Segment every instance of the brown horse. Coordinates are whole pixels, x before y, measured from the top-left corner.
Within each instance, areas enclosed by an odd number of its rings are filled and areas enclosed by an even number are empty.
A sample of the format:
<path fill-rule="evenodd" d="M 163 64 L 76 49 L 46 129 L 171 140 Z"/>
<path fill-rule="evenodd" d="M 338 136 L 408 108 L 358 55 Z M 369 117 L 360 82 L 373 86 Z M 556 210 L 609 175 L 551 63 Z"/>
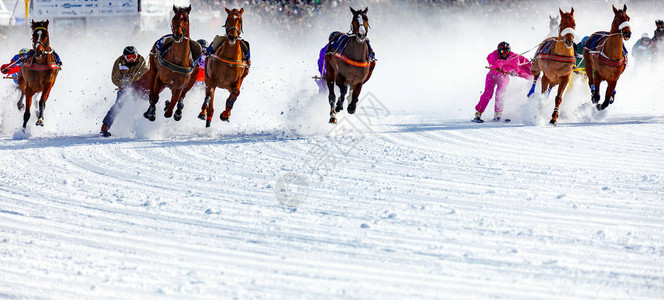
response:
<path fill-rule="evenodd" d="M 369 27 L 367 15 L 368 8 L 357 11 L 351 7 L 350 9 L 353 15 L 351 26 L 352 29 L 351 34 L 331 35 L 329 40 L 327 53 L 325 57 L 326 69 L 327 70 L 326 77 L 329 93 L 328 99 L 331 107 L 330 112 L 330 123 L 336 124 L 336 112 L 343 110 L 343 104 L 349 85 L 352 92 L 352 98 L 347 108 L 350 115 L 354 113 L 363 84 L 369 80 L 372 74 L 375 64 L 374 54 L 367 39 L 367 35 Z M 334 86 L 335 82 L 340 89 L 340 95 L 335 105 L 335 99 Z"/>
<path fill-rule="evenodd" d="M 576 60 L 573 41 L 575 32 L 574 8 L 568 14 L 559 9 L 561 19 L 559 29 L 558 36 L 545 39 L 540 45 L 532 62 L 531 67 L 531 72 L 534 77 L 533 88 L 542 71 L 544 75 L 542 78 L 542 94 L 558 85 L 557 94 L 555 100 L 555 107 L 550 124 L 556 125 L 559 112 L 559 107 L 562 101 L 562 96 L 569 81 L 572 70 L 575 65 Z"/>
<path fill-rule="evenodd" d="M 33 47 L 28 56 L 19 73 L 18 84 L 20 89 L 25 96 L 26 104 L 24 115 L 23 130 L 25 130 L 27 123 L 31 116 L 30 109 L 32 102 L 32 98 L 35 93 L 41 92 L 41 97 L 39 105 L 37 126 L 43 126 L 43 114 L 46 102 L 57 77 L 60 67 L 56 62 L 56 58 L 53 50 L 50 46 L 48 29 L 49 21 L 34 22 L 34 19 L 31 24 L 32 32 L 32 41 Z"/>
<path fill-rule="evenodd" d="M 240 88 L 244 79 L 248 74 L 251 62 L 249 55 L 249 43 L 240 38 L 240 35 L 243 31 L 243 21 L 242 16 L 244 9 L 237 10 L 237 9 L 230 10 L 225 8 L 228 15 L 225 24 L 226 32 L 226 36 L 217 36 L 211 44 L 212 50 L 206 61 L 205 68 L 206 97 L 198 117 L 206 121 L 206 127 L 210 127 L 211 120 L 214 112 L 214 96 L 216 88 L 222 88 L 228 90 L 230 94 L 226 101 L 226 108 L 220 115 L 220 120 L 228 122 L 233 107 L 236 100 L 240 93 Z"/>
<path fill-rule="evenodd" d="M 583 53 L 586 71 L 589 81 L 591 92 L 591 99 L 592 103 L 597 104 L 597 109 L 602 110 L 614 102 L 616 84 L 620 76 L 625 69 L 627 62 L 627 54 L 624 49 L 623 40 L 628 41 L 631 36 L 631 32 L 629 24 L 630 18 L 626 12 L 627 8 L 625 4 L 623 9 L 619 10 L 613 7 L 614 17 L 610 32 L 597 32 L 590 36 L 585 44 Z M 599 87 L 602 81 L 608 81 L 604 103 L 599 104 L 600 97 L 599 92 Z"/>
<path fill-rule="evenodd" d="M 166 87 L 170 88 L 172 95 L 171 100 L 166 103 L 164 116 L 169 119 L 172 115 L 177 122 L 181 119 L 184 106 L 183 99 L 194 84 L 198 73 L 198 59 L 201 53 L 201 48 L 199 44 L 189 39 L 189 14 L 191 10 L 191 6 L 184 8 L 173 6 L 174 16 L 171 24 L 172 36 L 166 36 L 159 40 L 152 49 L 149 57 L 150 67 L 148 73 L 150 85 L 150 91 L 149 96 L 150 106 L 143 116 L 151 121 L 155 121 L 156 105 L 159 99 L 159 93 Z M 177 109 L 174 116 L 173 111 L 177 103 Z"/>

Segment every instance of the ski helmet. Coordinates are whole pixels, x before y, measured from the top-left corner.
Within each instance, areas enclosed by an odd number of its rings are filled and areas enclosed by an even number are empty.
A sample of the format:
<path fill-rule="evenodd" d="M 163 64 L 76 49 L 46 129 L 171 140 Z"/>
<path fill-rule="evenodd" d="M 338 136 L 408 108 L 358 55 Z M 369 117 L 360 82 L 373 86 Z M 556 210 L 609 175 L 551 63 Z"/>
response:
<path fill-rule="evenodd" d="M 126 46 L 123 51 L 123 55 L 126 61 L 132 63 L 136 61 L 138 55 L 135 47 L 131 46 Z"/>
<path fill-rule="evenodd" d="M 126 46 L 123 51 L 123 55 L 126 56 L 132 54 L 137 54 L 136 48 L 133 46 Z"/>
<path fill-rule="evenodd" d="M 26 48 L 24 48 L 20 50 L 18 54 L 21 55 L 27 54 L 28 53 L 28 49 Z"/>
<path fill-rule="evenodd" d="M 206 49 L 208 46 L 208 42 L 204 39 L 200 39 L 196 41 L 203 49 Z"/>

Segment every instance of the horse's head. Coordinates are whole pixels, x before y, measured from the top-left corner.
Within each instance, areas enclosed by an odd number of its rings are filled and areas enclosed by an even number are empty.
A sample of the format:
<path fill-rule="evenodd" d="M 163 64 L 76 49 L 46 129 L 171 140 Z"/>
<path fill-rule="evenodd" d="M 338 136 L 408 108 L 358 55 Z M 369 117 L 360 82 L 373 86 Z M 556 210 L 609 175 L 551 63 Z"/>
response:
<path fill-rule="evenodd" d="M 357 10 L 357 11 L 350 7 L 350 9 L 353 14 L 353 19 L 351 24 L 352 34 L 355 35 L 360 42 L 364 42 L 367 38 L 368 30 L 370 27 L 368 21 L 367 13 L 368 11 L 368 7 L 363 10 Z"/>
<path fill-rule="evenodd" d="M 549 23 L 550 31 L 551 32 L 559 31 L 559 29 L 560 21 L 558 16 L 555 17 L 549 16 L 550 20 L 550 25 Z"/>
<path fill-rule="evenodd" d="M 48 28 L 49 20 L 36 22 L 33 19 L 31 23 L 32 35 L 32 41 L 35 58 L 40 59 L 45 51 L 47 51 L 49 44 L 49 37 Z"/>
<path fill-rule="evenodd" d="M 568 49 L 574 47 L 575 28 L 576 24 L 574 18 L 574 9 L 572 8 L 570 12 L 566 13 L 559 9 L 561 19 L 559 28 L 560 28 L 559 36 L 564 40 L 565 44 Z"/>
<path fill-rule="evenodd" d="M 625 41 L 629 40 L 631 37 L 631 30 L 629 22 L 630 18 L 626 12 L 627 8 L 625 3 L 623 9 L 619 10 L 613 6 L 614 16 L 614 20 L 613 18 L 611 33 L 618 33 L 618 31 Z"/>
<path fill-rule="evenodd" d="M 176 7 L 174 4 L 173 9 L 175 14 L 172 20 L 171 27 L 174 40 L 177 43 L 181 42 L 185 37 L 189 39 L 189 15 L 191 11 L 191 4 L 187 7 Z"/>
<path fill-rule="evenodd" d="M 664 20 L 657 20 L 655 21 L 656 27 L 656 29 L 653 36 L 655 38 L 660 38 L 664 37 Z"/>
<path fill-rule="evenodd" d="M 242 7 L 240 10 L 236 9 L 230 10 L 226 7 L 225 9 L 228 15 L 224 26 L 226 29 L 226 35 L 228 39 L 229 43 L 234 44 L 238 39 L 243 31 L 243 25 L 242 14 L 244 13 L 244 9 Z"/>

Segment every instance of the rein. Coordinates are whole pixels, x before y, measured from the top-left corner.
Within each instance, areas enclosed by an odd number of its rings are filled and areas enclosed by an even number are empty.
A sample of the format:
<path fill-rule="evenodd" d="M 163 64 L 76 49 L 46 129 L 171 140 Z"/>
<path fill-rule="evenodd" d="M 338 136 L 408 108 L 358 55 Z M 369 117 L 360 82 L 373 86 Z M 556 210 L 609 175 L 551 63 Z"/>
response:
<path fill-rule="evenodd" d="M 221 57 L 216 54 L 214 54 L 210 55 L 210 57 L 217 61 L 230 66 L 233 67 L 243 68 L 247 68 L 249 66 L 248 65 L 245 61 L 241 60 L 237 60 L 227 59 Z"/>
<path fill-rule="evenodd" d="M 351 59 L 347 57 L 342 54 L 348 44 L 347 43 L 337 52 L 335 52 L 333 56 L 340 59 L 347 64 L 353 66 L 363 68 L 367 68 L 369 67 L 371 62 L 375 60 L 376 59 L 371 59 L 364 61 L 356 61 Z M 355 34 L 349 33 L 351 34 L 345 34 L 350 38 L 352 38 L 358 36 Z M 366 38 L 365 41 L 361 41 L 366 42 Z M 369 49 L 366 50 L 369 51 Z"/>
<path fill-rule="evenodd" d="M 177 65 L 168 61 L 161 56 L 159 54 L 157 57 L 160 64 L 174 72 L 187 75 L 192 73 L 198 66 L 194 64 L 193 63 L 191 67 L 185 67 Z"/>
<path fill-rule="evenodd" d="M 27 64 L 23 64 L 22 68 L 25 68 L 29 70 L 36 71 L 48 71 L 56 69 L 57 70 L 61 70 L 61 67 L 55 63 L 45 64 L 40 64 L 31 63 Z"/>
<path fill-rule="evenodd" d="M 367 68 L 370 66 L 370 61 L 356 61 L 349 58 L 338 52 L 334 54 L 334 57 L 336 57 L 340 59 L 344 62 L 348 64 L 356 67 Z"/>

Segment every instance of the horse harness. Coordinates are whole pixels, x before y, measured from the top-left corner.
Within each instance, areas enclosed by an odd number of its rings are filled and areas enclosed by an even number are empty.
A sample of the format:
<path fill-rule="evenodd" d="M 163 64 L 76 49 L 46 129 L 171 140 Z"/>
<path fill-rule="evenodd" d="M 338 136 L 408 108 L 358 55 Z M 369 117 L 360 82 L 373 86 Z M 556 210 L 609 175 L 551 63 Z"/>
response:
<path fill-rule="evenodd" d="M 595 35 L 600 36 L 598 44 L 597 44 L 592 51 L 590 48 L 583 47 L 589 50 L 588 52 L 600 62 L 608 66 L 615 67 L 622 67 L 626 65 L 628 61 L 628 58 L 623 48 L 622 51 L 622 58 L 618 59 L 619 60 L 614 60 L 608 57 L 604 52 L 604 48 L 607 41 L 610 36 L 619 35 L 623 34 L 621 32 L 613 33 L 614 34 L 602 33 L 595 33 Z M 600 50 L 593 50 L 598 48 Z"/>
<path fill-rule="evenodd" d="M 249 69 L 250 65 L 248 62 L 249 44 L 245 40 L 238 38 L 236 42 L 240 43 L 240 47 L 243 55 L 243 59 L 239 60 L 231 59 L 220 56 L 216 54 L 216 50 L 215 53 L 212 53 L 208 56 L 216 61 L 231 67 L 242 68 Z M 222 51 L 228 41 L 228 39 L 226 36 L 218 37 L 224 40 L 218 48 Z"/>
<path fill-rule="evenodd" d="M 352 66 L 362 68 L 366 68 L 370 67 L 371 63 L 376 60 L 371 54 L 372 50 L 367 39 L 368 53 L 368 59 L 364 61 L 357 61 L 349 58 L 343 54 L 344 50 L 347 45 L 350 38 L 357 37 L 357 35 L 353 34 L 340 34 L 334 41 L 339 43 L 337 49 L 333 49 L 329 53 L 335 57 L 341 60 L 345 63 Z"/>

